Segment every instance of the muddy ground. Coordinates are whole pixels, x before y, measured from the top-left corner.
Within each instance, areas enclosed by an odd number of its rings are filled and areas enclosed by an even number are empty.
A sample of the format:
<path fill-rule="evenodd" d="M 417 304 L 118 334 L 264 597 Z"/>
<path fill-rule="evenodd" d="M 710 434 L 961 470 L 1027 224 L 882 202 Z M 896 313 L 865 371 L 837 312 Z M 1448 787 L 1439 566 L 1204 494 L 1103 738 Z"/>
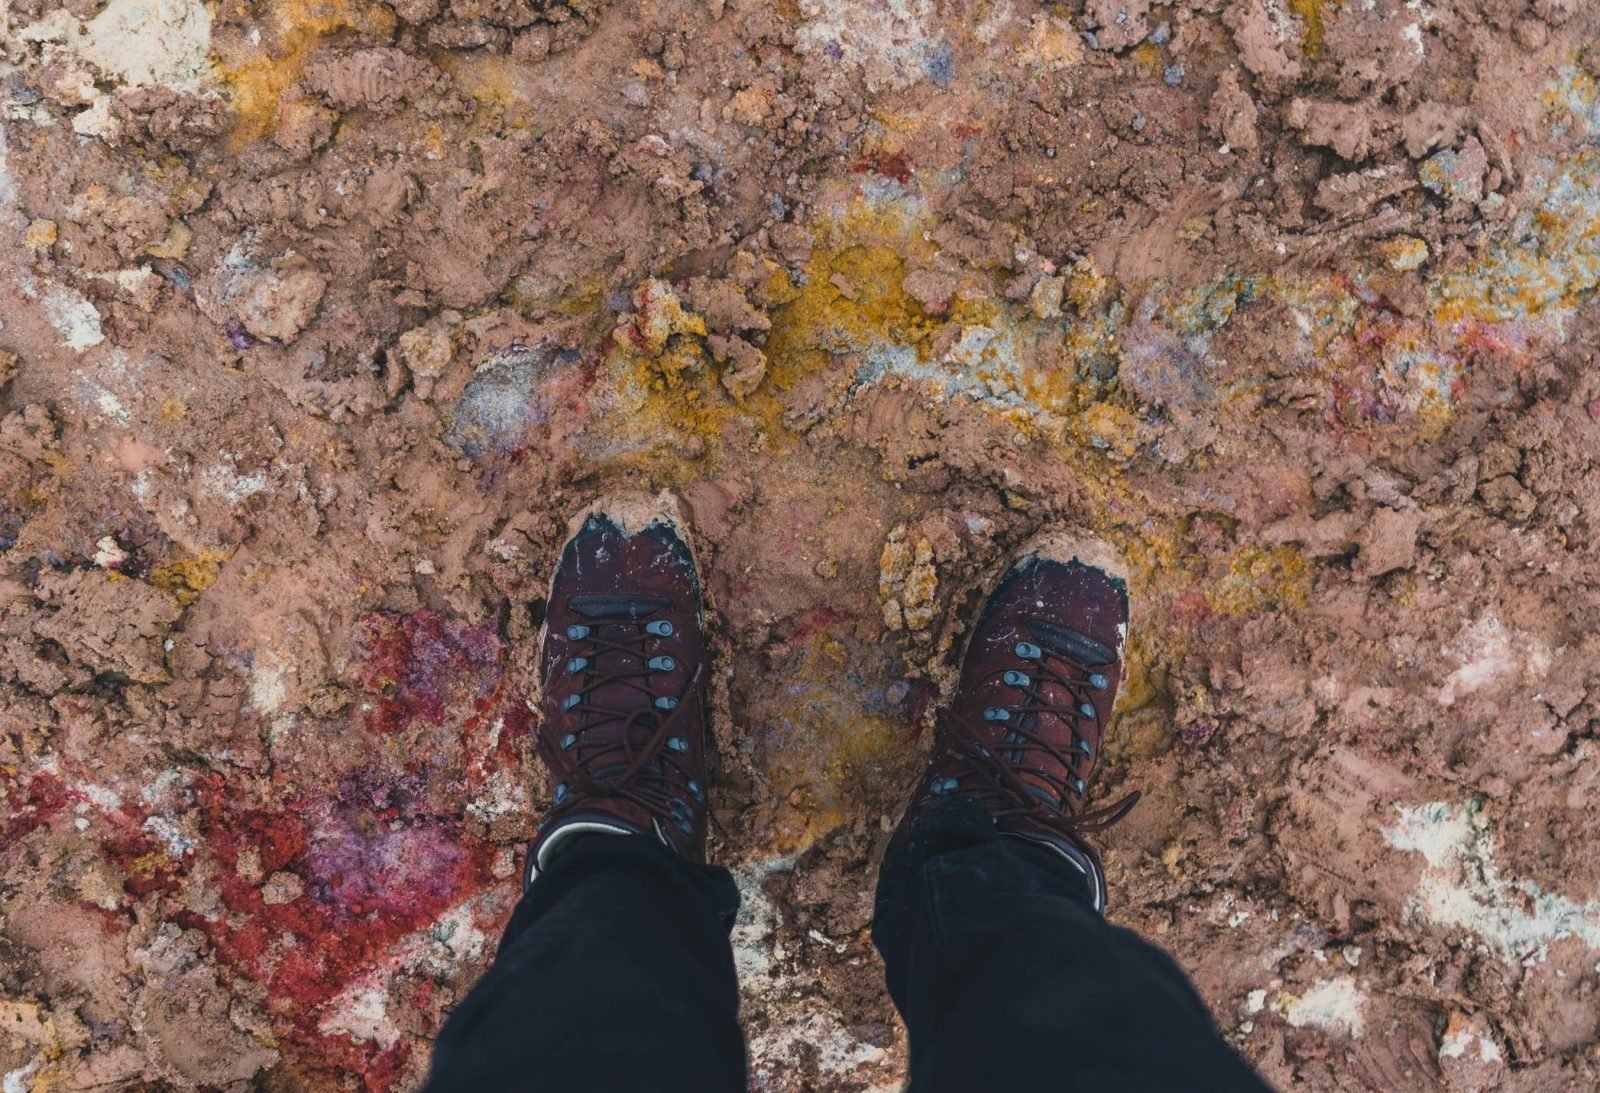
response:
<path fill-rule="evenodd" d="M 112 1088 L 413 1089 L 426 1069 L 431 1032 L 490 959 L 542 792 L 522 699 L 548 564 L 569 512 L 614 486 L 676 489 L 692 512 L 716 609 L 719 858 L 735 865 L 748 899 L 737 942 L 757 1090 L 896 1090 L 905 1048 L 866 935 L 873 866 L 919 764 L 977 589 L 1010 548 L 1049 522 L 1099 531 L 1134 565 L 1133 671 L 1097 794 L 1143 789 L 1144 803 L 1105 840 L 1114 919 L 1150 934 L 1189 966 L 1225 1033 L 1284 1089 L 1564 1090 L 1600 1084 L 1600 595 L 1600 382 L 1593 351 L 1600 315 L 1600 9 L 1577 0 L 1073 0 L 660 0 L 12 0 L 0 9 L 0 1061 L 7 1091 Z"/>

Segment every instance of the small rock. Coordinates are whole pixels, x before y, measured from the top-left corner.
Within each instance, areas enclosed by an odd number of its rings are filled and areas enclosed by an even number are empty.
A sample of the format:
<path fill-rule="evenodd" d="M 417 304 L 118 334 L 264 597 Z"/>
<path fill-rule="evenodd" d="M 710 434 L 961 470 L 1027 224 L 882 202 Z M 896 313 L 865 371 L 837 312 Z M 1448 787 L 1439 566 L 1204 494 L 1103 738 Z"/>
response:
<path fill-rule="evenodd" d="M 1331 175 L 1319 182 L 1314 199 L 1317 207 L 1336 216 L 1352 218 L 1366 214 L 1371 207 L 1381 201 L 1414 187 L 1416 182 L 1394 165 Z"/>
<path fill-rule="evenodd" d="M 1035 317 L 1041 320 L 1051 320 L 1061 316 L 1066 280 L 1065 276 L 1041 277 L 1034 285 L 1029 296 L 1030 309 Z"/>
<path fill-rule="evenodd" d="M 431 394 L 435 382 L 450 364 L 454 351 L 454 342 L 449 329 L 434 324 L 408 330 L 398 338 L 392 357 L 411 375 L 414 389 L 419 397 L 426 398 Z"/>
<path fill-rule="evenodd" d="M 261 864 L 259 851 L 252 847 L 246 847 L 238 852 L 235 863 L 235 871 L 238 876 L 247 883 L 254 884 L 260 882 L 264 875 Z"/>
<path fill-rule="evenodd" d="M 1425 241 L 1414 236 L 1399 236 L 1382 242 L 1378 248 L 1386 263 L 1391 268 L 1398 271 L 1409 271 L 1420 267 L 1430 256 L 1430 251 Z"/>
<path fill-rule="evenodd" d="M 716 361 L 724 366 L 719 377 L 724 388 L 736 399 L 742 401 L 756 390 L 765 374 L 768 362 L 763 352 L 738 335 L 712 334 L 707 339 L 707 347 Z"/>
<path fill-rule="evenodd" d="M 283 103 L 279 112 L 279 124 L 272 137 L 275 144 L 297 159 L 304 159 L 331 139 L 339 115 L 333 110 L 311 99 L 297 98 Z"/>
<path fill-rule="evenodd" d="M 437 15 L 440 7 L 440 0 L 391 0 L 389 5 L 401 20 L 414 25 L 425 23 Z"/>
<path fill-rule="evenodd" d="M 1149 0 L 1088 0 L 1084 12 L 1086 20 L 1095 24 L 1096 49 L 1123 50 L 1137 45 L 1149 35 L 1149 29 L 1146 19 L 1150 8 Z"/>
<path fill-rule="evenodd" d="M 1255 102 L 1242 88 L 1237 72 L 1230 70 L 1223 73 L 1210 103 L 1206 124 L 1209 130 L 1233 150 L 1241 152 L 1255 152 L 1259 143 L 1257 128 L 1259 112 Z"/>
<path fill-rule="evenodd" d="M 556 365 L 555 355 L 543 347 L 512 346 L 480 363 L 452 410 L 445 442 L 473 460 L 516 449 L 523 441 L 530 427 L 548 421 L 548 408 L 540 394 L 540 382 Z"/>
<path fill-rule="evenodd" d="M 273 270 L 261 271 L 260 276 L 250 279 L 236 301 L 239 318 L 247 330 L 256 337 L 283 343 L 292 342 L 313 319 L 327 286 L 326 278 L 313 270 L 301 268 L 280 273 Z"/>
<path fill-rule="evenodd" d="M 957 278 L 951 274 L 930 270 L 917 270 L 907 275 L 902 283 L 905 291 L 915 299 L 929 315 L 942 315 L 947 311 L 959 284 Z"/>
<path fill-rule="evenodd" d="M 93 561 L 96 566 L 107 569 L 117 569 L 127 561 L 129 556 L 127 551 L 120 547 L 114 536 L 106 535 L 99 539 Z"/>
<path fill-rule="evenodd" d="M 1380 507 L 1375 510 L 1366 524 L 1357 532 L 1356 539 L 1359 550 L 1356 566 L 1357 574 L 1364 579 L 1373 579 L 1398 569 L 1410 568 L 1415 562 L 1417 536 L 1423 521 L 1420 513 Z"/>
<path fill-rule="evenodd" d="M 261 889 L 262 903 L 269 905 L 280 905 L 295 902 L 304 892 L 304 882 L 298 875 L 287 871 L 276 871 L 267 878 Z"/>
<path fill-rule="evenodd" d="M 1481 201 L 1485 194 L 1484 180 L 1488 170 L 1487 155 L 1481 143 L 1474 137 L 1469 137 L 1458 151 L 1448 149 L 1437 153 L 1424 162 L 1418 169 L 1418 177 L 1424 187 L 1452 203 L 1475 202 Z"/>
<path fill-rule="evenodd" d="M 1365 104 L 1353 104 L 1333 101 L 1298 98 L 1291 101 L 1285 113 L 1287 126 L 1302 131 L 1302 143 L 1309 146 L 1329 148 L 1342 158 L 1354 162 L 1366 159 L 1371 154 L 1373 137 L 1370 108 Z"/>
<path fill-rule="evenodd" d="M 1439 1065 L 1447 1088 L 1456 1093 L 1484 1093 L 1488 1090 L 1500 1088 L 1506 1076 L 1504 1055 L 1498 1039 L 1487 1018 L 1481 1013 L 1469 1015 L 1460 1011 L 1451 1011 L 1438 1047 Z"/>
<path fill-rule="evenodd" d="M 1542 48 L 1548 41 L 1548 29 L 1545 23 L 1540 20 L 1530 17 L 1519 20 L 1514 28 L 1514 36 L 1519 45 L 1530 51 L 1536 51 Z"/>

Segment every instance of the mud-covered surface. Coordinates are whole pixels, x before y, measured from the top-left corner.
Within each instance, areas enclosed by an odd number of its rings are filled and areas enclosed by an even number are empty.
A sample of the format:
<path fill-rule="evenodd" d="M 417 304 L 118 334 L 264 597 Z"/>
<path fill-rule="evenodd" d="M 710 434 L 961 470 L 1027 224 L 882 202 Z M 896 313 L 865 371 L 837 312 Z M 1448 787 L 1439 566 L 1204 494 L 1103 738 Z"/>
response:
<path fill-rule="evenodd" d="M 867 938 L 874 864 L 919 765 L 979 586 L 1016 543 L 1051 521 L 1100 532 L 1133 564 L 1132 674 L 1097 794 L 1143 789 L 1144 803 L 1105 840 L 1114 919 L 1150 934 L 1189 966 L 1225 1033 L 1283 1088 L 1592 1090 L 1600 1080 L 1600 597 L 1600 372 L 1600 49 L 1600 11 L 1577 0 L 1085 0 L 1074 2 L 603 0 L 10 0 L 0 16 L 0 1062 L 6 1088 L 415 1088 L 439 1021 L 490 959 L 542 792 L 522 699 L 549 561 L 571 510 L 613 486 L 677 489 L 692 515 L 716 612 L 718 855 L 738 868 L 747 908 L 736 934 L 755 1089 L 898 1089 L 905 1047 Z"/>

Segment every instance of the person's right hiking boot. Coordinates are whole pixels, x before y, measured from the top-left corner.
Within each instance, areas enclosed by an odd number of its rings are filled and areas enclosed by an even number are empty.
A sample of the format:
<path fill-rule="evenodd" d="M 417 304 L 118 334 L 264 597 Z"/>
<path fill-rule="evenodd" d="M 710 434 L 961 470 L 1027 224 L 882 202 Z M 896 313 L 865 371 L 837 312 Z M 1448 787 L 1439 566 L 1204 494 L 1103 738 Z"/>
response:
<path fill-rule="evenodd" d="M 1129 607 L 1126 579 L 1110 550 L 1102 544 L 1046 534 L 1025 545 L 988 598 L 970 636 L 955 699 L 938 721 L 933 757 L 894 836 L 896 845 L 906 840 L 919 817 L 940 801 L 965 795 L 981 803 L 1000 831 L 1052 848 L 1083 873 L 1095 909 L 1104 910 L 1105 884 L 1098 853 L 1086 838 L 1123 818 L 1138 799 L 1137 791 L 1106 808 L 1087 810 L 1085 800 L 1123 674 Z"/>

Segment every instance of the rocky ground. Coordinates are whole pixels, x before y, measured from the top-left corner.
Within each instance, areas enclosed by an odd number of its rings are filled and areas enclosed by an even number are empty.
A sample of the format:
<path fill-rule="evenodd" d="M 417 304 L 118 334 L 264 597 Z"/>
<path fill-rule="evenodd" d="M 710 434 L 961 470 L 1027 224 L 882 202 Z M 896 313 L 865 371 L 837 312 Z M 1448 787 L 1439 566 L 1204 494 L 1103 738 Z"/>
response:
<path fill-rule="evenodd" d="M 1283 1089 L 1551 1090 L 1600 1084 L 1600 675 L 1600 374 L 1593 365 L 1600 301 L 1600 10 L 1579 0 L 876 0 L 8 0 L 0 14 L 0 1055 L 7 1091 L 110 1088 L 413 1089 L 426 1069 L 431 1032 L 491 957 L 542 791 L 523 701 L 548 564 L 569 512 L 615 486 L 675 489 L 691 510 L 716 608 L 719 858 L 736 865 L 747 900 L 736 935 L 756 1090 L 896 1090 L 905 1048 L 866 935 L 874 864 L 919 763 L 980 585 L 1011 547 L 1047 523 L 1098 531 L 1134 565 L 1133 674 L 1097 793 L 1143 789 L 1144 803 L 1105 840 L 1115 920 L 1149 933 L 1189 966 L 1223 1029 Z"/>

